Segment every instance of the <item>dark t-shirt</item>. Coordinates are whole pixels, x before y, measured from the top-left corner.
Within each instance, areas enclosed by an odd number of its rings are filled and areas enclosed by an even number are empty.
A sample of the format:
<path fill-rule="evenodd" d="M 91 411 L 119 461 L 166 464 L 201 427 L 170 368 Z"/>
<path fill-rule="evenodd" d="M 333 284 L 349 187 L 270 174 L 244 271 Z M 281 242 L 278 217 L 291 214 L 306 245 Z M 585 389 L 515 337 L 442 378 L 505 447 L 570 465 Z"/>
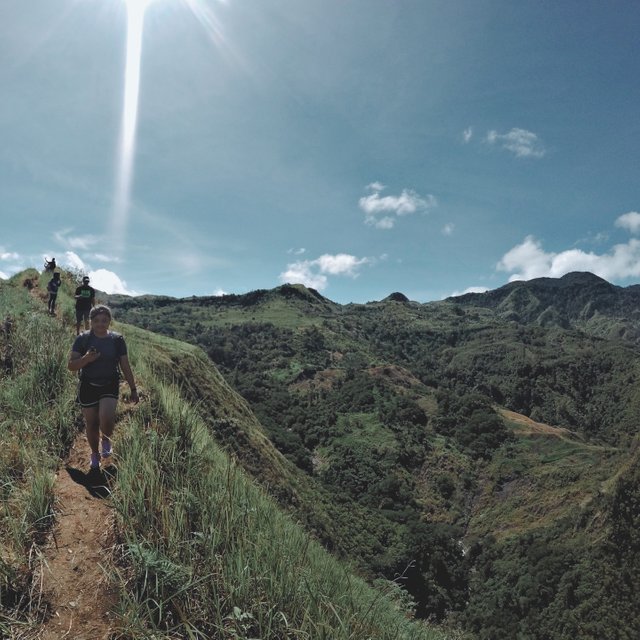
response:
<path fill-rule="evenodd" d="M 123 336 L 115 332 L 109 331 L 107 336 L 103 338 L 97 337 L 90 331 L 86 331 L 76 337 L 71 350 L 84 355 L 92 346 L 101 354 L 99 358 L 81 369 L 81 379 L 96 384 L 106 384 L 119 379 L 119 363 L 120 357 L 127 354 L 127 348 Z"/>
<path fill-rule="evenodd" d="M 75 295 L 77 296 L 81 296 L 80 298 L 76 298 L 76 309 L 91 309 L 92 305 L 92 301 L 95 297 L 95 290 L 91 287 L 87 285 L 81 285 L 76 288 Z"/>
<path fill-rule="evenodd" d="M 62 285 L 61 280 L 57 279 L 51 279 L 48 284 L 47 287 L 48 292 L 52 294 L 57 294 L 58 288 Z"/>

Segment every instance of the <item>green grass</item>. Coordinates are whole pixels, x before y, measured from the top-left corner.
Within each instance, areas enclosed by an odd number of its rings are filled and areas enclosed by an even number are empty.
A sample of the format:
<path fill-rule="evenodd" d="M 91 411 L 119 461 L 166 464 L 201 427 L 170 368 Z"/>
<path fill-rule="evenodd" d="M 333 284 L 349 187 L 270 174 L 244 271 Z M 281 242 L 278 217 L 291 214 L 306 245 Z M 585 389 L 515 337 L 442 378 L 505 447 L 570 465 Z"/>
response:
<path fill-rule="evenodd" d="M 398 639 L 443 638 L 443 634 L 408 620 L 395 605 L 390 593 L 374 590 L 326 552 L 295 523 L 221 451 L 197 411 L 184 400 L 178 387 L 159 382 L 152 372 L 156 364 L 140 353 L 136 355 L 137 375 L 141 375 L 153 400 L 150 406 L 134 414 L 118 447 L 122 453 L 114 501 L 123 537 L 123 557 L 128 568 L 120 572 L 123 597 L 120 610 L 122 634 L 128 638 L 173 637 L 195 638 L 328 639 Z"/>
<path fill-rule="evenodd" d="M 37 604 L 30 599 L 31 583 L 38 555 L 35 550 L 52 523 L 53 488 L 57 463 L 76 435 L 73 384 L 66 369 L 66 361 L 71 338 L 62 326 L 45 315 L 44 305 L 20 285 L 24 278 L 37 276 L 36 272 L 28 272 L 8 283 L 0 281 L 0 318 L 11 320 L 11 330 L 0 334 L 0 355 L 3 367 L 0 377 L 0 496 L 0 629 L 3 637 L 16 637 L 32 628 L 41 614 Z M 11 628 L 11 635 L 4 631 Z"/>
<path fill-rule="evenodd" d="M 126 334 L 134 371 L 149 400 L 132 412 L 123 405 L 117 435 L 119 474 L 112 502 L 117 512 L 120 559 L 112 568 L 112 580 L 121 588 L 117 636 L 131 640 L 146 638 L 320 639 L 442 639 L 445 633 L 409 620 L 410 609 L 391 584 L 375 590 L 315 542 L 216 444 L 210 423 L 201 416 L 238 420 L 250 429 L 253 442 L 267 441 L 244 401 L 233 393 L 198 348 L 115 323 L 115 328 Z M 62 296 L 58 322 L 45 314 L 43 296 L 32 296 L 17 282 L 0 284 L 0 314 L 14 318 L 10 339 L 0 338 L 3 358 L 9 345 L 13 354 L 11 370 L 0 379 L 0 561 L 0 636 L 14 639 L 32 637 L 42 616 L 32 583 L 40 543 L 52 524 L 54 471 L 76 433 L 75 378 L 66 369 L 66 358 L 73 337 L 65 309 L 72 304 L 69 292 Z M 200 400 L 195 405 L 191 399 L 197 390 Z M 274 464 L 280 464 L 278 455 L 272 454 Z M 195 377 L 198 389 L 189 387 Z"/>
<path fill-rule="evenodd" d="M 621 464 L 615 449 L 595 446 L 559 437 L 553 434 L 536 433 L 517 436 L 515 443 L 499 451 L 484 472 L 482 493 L 478 496 L 469 527 L 469 537 L 490 533 L 500 538 L 552 525 L 557 519 L 572 514 L 576 515 L 585 504 L 600 492 L 603 484 Z M 521 427 L 516 425 L 516 434 Z"/>

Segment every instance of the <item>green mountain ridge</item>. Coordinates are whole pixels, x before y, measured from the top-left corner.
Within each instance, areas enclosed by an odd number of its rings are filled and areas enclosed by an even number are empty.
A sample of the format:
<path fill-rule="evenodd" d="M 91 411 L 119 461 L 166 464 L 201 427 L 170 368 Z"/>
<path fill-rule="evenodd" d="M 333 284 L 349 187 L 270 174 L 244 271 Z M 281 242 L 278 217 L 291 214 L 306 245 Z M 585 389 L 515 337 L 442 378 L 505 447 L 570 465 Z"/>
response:
<path fill-rule="evenodd" d="M 212 437 L 315 539 L 369 580 L 396 580 L 420 617 L 434 617 L 464 628 L 471 637 L 491 639 L 635 638 L 640 624 L 635 604 L 637 597 L 640 464 L 638 458 L 638 352 L 633 338 L 610 329 L 622 320 L 634 328 L 634 320 L 622 317 L 615 304 L 590 301 L 603 309 L 599 328 L 539 323 L 535 314 L 506 318 L 502 304 L 516 290 L 530 291 L 512 282 L 489 304 L 456 299 L 426 304 L 407 301 L 401 294 L 364 305 L 338 305 L 299 285 L 235 297 L 185 298 L 101 296 L 123 320 L 168 337 L 125 326 L 156 396 L 163 397 L 178 383 L 180 400 L 197 411 L 197 435 L 172 435 L 172 420 L 166 422 L 167 406 L 154 408 L 169 439 L 151 440 L 155 458 L 164 448 Z M 535 298 L 563 310 L 589 302 L 582 291 L 592 283 L 607 296 L 608 288 L 587 274 L 559 282 L 536 283 Z M 179 463 L 172 495 L 192 495 L 179 486 L 192 476 Z M 152 543 L 175 564 L 184 563 L 159 539 Z M 632 306 L 633 288 L 612 292 Z"/>
<path fill-rule="evenodd" d="M 235 451 L 277 497 L 321 539 L 341 515 L 293 464 L 274 448 L 245 401 L 236 394 L 198 347 L 119 323 L 114 327 L 126 335 L 130 356 L 144 400 L 137 410 L 122 408 L 116 438 L 118 474 L 113 497 L 119 557 L 110 559 L 106 549 L 102 558 L 110 582 L 120 597 L 112 638 L 261 638 L 275 640 L 313 638 L 437 640 L 452 636 L 411 619 L 411 604 L 393 582 L 370 587 L 346 565 L 329 555 L 234 462 Z M 59 297 L 59 322 L 46 316 L 38 275 L 30 272 L 0 283 L 0 314 L 12 320 L 0 337 L 0 351 L 4 367 L 0 387 L 0 485 L 5 506 L 0 515 L 0 636 L 10 638 L 36 637 L 46 609 L 33 585 L 39 579 L 29 559 L 49 529 L 53 520 L 54 470 L 75 436 L 74 380 L 65 367 L 74 322 L 72 308 L 73 277 L 66 273 Z M 326 540 L 341 541 L 326 534 Z M 353 514 L 344 510 L 345 520 Z"/>
<path fill-rule="evenodd" d="M 545 278 L 513 282 L 498 289 L 481 294 L 470 294 L 448 299 L 465 306 L 491 309 L 504 318 L 526 324 L 534 323 L 543 326 L 558 326 L 564 328 L 576 328 L 601 337 L 610 338 L 620 337 L 632 341 L 638 341 L 637 325 L 640 320 L 640 285 L 632 285 L 625 288 L 616 286 L 588 272 L 572 272 L 559 279 Z"/>
<path fill-rule="evenodd" d="M 617 624 L 601 593 L 602 584 L 587 586 L 597 568 L 618 566 L 624 559 L 604 543 L 616 528 L 612 519 L 623 482 L 637 474 L 638 354 L 636 347 L 638 287 L 617 288 L 591 274 L 570 274 L 564 278 L 512 283 L 494 291 L 420 305 L 396 293 L 377 303 L 337 305 L 298 285 L 293 293 L 286 286 L 236 297 L 189 298 L 166 303 L 108 298 L 124 320 L 200 345 L 234 388 L 248 401 L 273 444 L 327 496 L 334 509 L 344 504 L 352 517 L 337 517 L 325 545 L 339 550 L 370 575 L 404 575 L 404 584 L 417 602 L 419 615 L 456 618 L 481 638 L 627 637 L 602 631 Z M 579 616 L 565 603 L 568 575 L 582 594 Z M 555 561 L 550 569 L 538 561 L 538 548 L 548 548 Z M 520 597 L 512 576 L 527 577 Z M 638 617 L 626 611 L 629 630 L 638 627 Z M 254 456 L 252 473 L 260 480 L 260 464 Z M 488 570 L 491 581 L 477 577 Z"/>

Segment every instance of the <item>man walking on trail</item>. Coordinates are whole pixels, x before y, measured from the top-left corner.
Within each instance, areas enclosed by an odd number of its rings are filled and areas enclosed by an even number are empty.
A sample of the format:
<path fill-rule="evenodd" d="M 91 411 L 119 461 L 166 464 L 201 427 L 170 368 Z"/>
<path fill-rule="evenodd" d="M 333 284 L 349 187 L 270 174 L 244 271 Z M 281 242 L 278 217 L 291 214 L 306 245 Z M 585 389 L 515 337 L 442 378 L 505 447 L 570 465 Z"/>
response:
<path fill-rule="evenodd" d="M 75 294 L 76 304 L 76 335 L 79 335 L 81 323 L 84 321 L 84 329 L 89 331 L 89 315 L 92 308 L 95 304 L 95 290 L 89 285 L 90 279 L 88 276 L 84 276 L 82 280 L 82 284 L 76 288 Z"/>
<path fill-rule="evenodd" d="M 55 315 L 55 308 L 58 290 L 61 284 L 60 276 L 60 272 L 55 272 L 52 278 L 49 282 L 47 286 L 47 291 L 49 292 L 48 309 L 50 315 Z"/>

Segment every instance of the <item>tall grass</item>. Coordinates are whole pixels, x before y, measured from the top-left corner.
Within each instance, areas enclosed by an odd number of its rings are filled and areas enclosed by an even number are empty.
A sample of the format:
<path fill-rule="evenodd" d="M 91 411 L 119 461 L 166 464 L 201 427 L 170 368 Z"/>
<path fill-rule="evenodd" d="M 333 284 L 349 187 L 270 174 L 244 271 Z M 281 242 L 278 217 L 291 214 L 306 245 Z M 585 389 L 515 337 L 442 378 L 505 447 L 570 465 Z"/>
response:
<path fill-rule="evenodd" d="M 118 517 L 121 555 L 114 574 L 121 587 L 119 637 L 134 640 L 145 638 L 201 640 L 205 638 L 283 640 L 433 639 L 444 636 L 409 620 L 390 595 L 373 589 L 324 551 L 221 451 L 194 407 L 188 405 L 177 387 L 159 382 L 151 369 L 160 352 L 142 348 L 144 341 L 134 340 L 131 359 L 152 400 L 125 416 L 118 430 L 119 471 L 113 501 Z M 32 634 L 39 616 L 37 591 L 32 583 L 38 542 L 51 523 L 54 470 L 75 435 L 74 379 L 64 367 L 72 334 L 44 313 L 44 305 L 15 282 L 0 284 L 0 319 L 12 315 L 11 335 L 0 335 L 0 348 L 11 350 L 11 367 L 0 376 L 0 637 L 17 640 Z M 176 356 L 163 344 L 164 357 Z"/>
<path fill-rule="evenodd" d="M 124 567 L 118 575 L 122 582 L 121 635 L 127 638 L 212 638 L 280 640 L 432 639 L 444 636 L 408 619 L 394 604 L 391 595 L 373 589 L 320 547 L 220 450 L 195 409 L 187 405 L 177 388 L 147 377 L 146 385 L 154 402 L 132 416 L 119 444 L 121 455 L 114 501 L 122 534 Z M 145 371 L 144 363 L 138 363 L 138 370 Z"/>
<path fill-rule="evenodd" d="M 36 606 L 30 597 L 32 575 L 34 568 L 34 548 L 51 525 L 54 475 L 61 454 L 69 445 L 75 435 L 73 394 L 74 384 L 65 367 L 71 337 L 60 325 L 47 316 L 44 306 L 20 286 L 0 282 L 0 319 L 4 326 L 0 338 L 0 355 L 3 365 L 0 377 L 0 637 L 20 637 L 24 625 L 37 616 Z"/>

